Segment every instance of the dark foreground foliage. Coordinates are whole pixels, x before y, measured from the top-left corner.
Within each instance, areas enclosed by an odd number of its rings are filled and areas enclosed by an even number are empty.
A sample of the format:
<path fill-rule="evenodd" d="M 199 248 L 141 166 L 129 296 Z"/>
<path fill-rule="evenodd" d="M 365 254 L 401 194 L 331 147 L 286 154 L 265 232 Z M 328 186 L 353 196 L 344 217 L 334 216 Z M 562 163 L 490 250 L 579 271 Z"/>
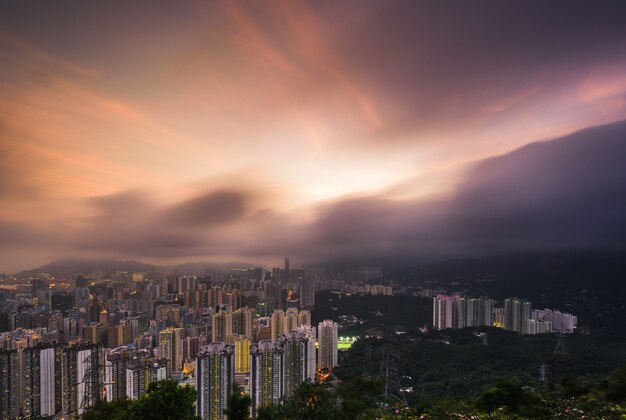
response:
<path fill-rule="evenodd" d="M 181 387 L 174 381 L 165 380 L 151 383 L 148 387 L 146 394 L 136 401 L 122 400 L 110 402 L 100 401 L 86 411 L 83 416 L 83 420 L 139 420 L 152 419 L 175 420 L 194 420 L 198 419 L 195 412 L 196 391 L 188 386 Z"/>
<path fill-rule="evenodd" d="M 613 419 L 626 418 L 626 366 L 607 375 L 592 375 L 575 378 L 565 377 L 558 383 L 549 383 L 533 388 L 524 386 L 516 379 L 504 379 L 485 389 L 475 399 L 442 399 L 429 402 L 418 407 L 405 407 L 384 395 L 383 384 L 379 381 L 363 377 L 355 377 L 334 386 L 305 382 L 296 390 L 295 394 L 281 405 L 262 407 L 259 411 L 259 420 L 293 420 L 412 419 L 550 419 L 554 418 L 571 419 Z M 197 419 L 195 412 L 195 391 L 188 387 L 181 387 L 171 381 L 161 381 L 152 384 L 144 397 L 138 401 L 99 402 L 85 413 L 83 418 L 87 420 L 154 419 L 180 420 Z M 225 413 L 229 420 L 249 420 L 250 398 L 237 387 L 229 400 Z"/>

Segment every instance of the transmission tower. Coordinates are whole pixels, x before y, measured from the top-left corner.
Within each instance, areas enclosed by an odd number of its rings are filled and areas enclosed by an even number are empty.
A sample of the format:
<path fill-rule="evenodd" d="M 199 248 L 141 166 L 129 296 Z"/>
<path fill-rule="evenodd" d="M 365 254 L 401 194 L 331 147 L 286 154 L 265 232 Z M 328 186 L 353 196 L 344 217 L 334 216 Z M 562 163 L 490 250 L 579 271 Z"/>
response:
<path fill-rule="evenodd" d="M 539 371 L 539 382 L 545 383 L 546 381 L 547 383 L 547 377 L 549 370 L 549 368 L 547 364 L 543 363 L 539 365 L 538 373 Z"/>
<path fill-rule="evenodd" d="M 378 380 L 384 381 L 384 401 L 382 407 L 386 412 L 390 407 L 389 400 L 393 398 L 405 407 L 409 406 L 402 390 L 395 361 L 399 356 L 389 348 L 385 347 L 383 351 Z"/>
<path fill-rule="evenodd" d="M 559 354 L 563 355 L 567 354 L 567 349 L 565 343 L 565 337 L 563 331 L 560 331 L 558 341 L 556 345 L 553 353 L 554 355 Z"/>
<path fill-rule="evenodd" d="M 371 373 L 372 353 L 371 345 L 368 342 L 365 347 L 365 353 L 363 371 L 363 376 L 368 377 L 369 377 Z"/>
<path fill-rule="evenodd" d="M 83 397 L 80 403 L 80 408 L 84 409 L 92 405 L 98 395 L 94 395 L 94 384 L 96 387 L 98 386 L 97 381 L 98 380 L 96 372 L 93 372 L 92 365 L 92 355 L 91 353 L 83 360 L 83 366 L 87 365 L 86 366 L 84 375 L 81 382 L 78 385 L 82 384 L 84 388 Z"/>

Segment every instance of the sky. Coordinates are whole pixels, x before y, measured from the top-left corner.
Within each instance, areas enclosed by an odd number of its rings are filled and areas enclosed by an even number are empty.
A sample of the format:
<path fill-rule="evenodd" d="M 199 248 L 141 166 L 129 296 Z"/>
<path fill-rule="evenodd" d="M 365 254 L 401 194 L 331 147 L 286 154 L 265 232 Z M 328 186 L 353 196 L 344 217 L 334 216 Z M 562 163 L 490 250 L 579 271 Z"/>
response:
<path fill-rule="evenodd" d="M 67 257 L 131 258 L 156 263 L 241 260 L 273 265 L 288 254 L 296 264 L 343 260 L 368 261 L 394 257 L 418 261 L 463 256 L 549 250 L 622 250 L 624 227 L 626 129 L 626 6 L 623 2 L 535 1 L 384 1 L 334 2 L 277 1 L 173 2 L 167 1 L 47 2 L 25 0 L 0 2 L 0 272 L 13 272 Z"/>

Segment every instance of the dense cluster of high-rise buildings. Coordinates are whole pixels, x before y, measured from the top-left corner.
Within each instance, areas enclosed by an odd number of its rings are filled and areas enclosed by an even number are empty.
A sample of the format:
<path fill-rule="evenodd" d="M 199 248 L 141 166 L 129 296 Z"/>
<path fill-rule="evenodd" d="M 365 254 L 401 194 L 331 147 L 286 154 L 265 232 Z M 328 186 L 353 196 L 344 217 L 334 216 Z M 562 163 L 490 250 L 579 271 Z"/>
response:
<path fill-rule="evenodd" d="M 502 307 L 496 307 L 493 299 L 483 297 L 477 298 L 464 297 L 460 294 L 439 294 L 433 297 L 433 326 L 438 329 L 484 326 L 494 326 L 525 334 L 535 334 L 553 332 L 560 332 L 569 333 L 573 332 L 577 325 L 577 317 L 571 314 L 550 309 L 538 310 L 533 310 L 532 303 L 526 300 L 514 298 L 504 299 Z"/>
<path fill-rule="evenodd" d="M 103 353 L 100 345 L 83 342 L 64 344 L 40 343 L 33 346 L 21 347 L 8 347 L 6 337 L 4 337 L 4 350 L 0 350 L 0 418 L 10 419 L 53 416 L 58 413 L 67 416 L 79 416 L 101 396 L 103 391 L 102 360 Z"/>
<path fill-rule="evenodd" d="M 77 417 L 98 400 L 140 399 L 153 381 L 170 379 L 197 387 L 197 414 L 203 419 L 222 419 L 229 395 L 237 384 L 251 394 L 253 414 L 263 405 L 282 403 L 303 381 L 315 380 L 317 373 L 331 371 L 338 363 L 338 325 L 329 319 L 312 326 L 311 312 L 317 291 L 343 283 L 343 291 L 350 284 L 349 275 L 291 267 L 287 258 L 284 268 L 275 268 L 270 273 L 258 268 L 209 270 L 200 275 L 184 275 L 166 271 L 142 273 L 119 272 L 107 275 L 97 272 L 80 275 L 39 275 L 29 280 L 0 288 L 0 418 L 7 419 L 54 416 Z"/>

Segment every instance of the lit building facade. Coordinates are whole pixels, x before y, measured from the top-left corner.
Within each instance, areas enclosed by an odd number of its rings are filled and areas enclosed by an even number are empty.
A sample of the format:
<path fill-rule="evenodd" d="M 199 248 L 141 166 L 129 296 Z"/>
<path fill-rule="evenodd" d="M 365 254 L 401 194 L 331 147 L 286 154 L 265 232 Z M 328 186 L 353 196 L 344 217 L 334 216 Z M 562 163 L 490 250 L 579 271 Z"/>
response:
<path fill-rule="evenodd" d="M 227 402 L 232 392 L 233 388 L 235 368 L 234 364 L 234 351 L 233 346 L 220 342 L 210 344 L 197 355 L 195 371 L 197 399 L 196 406 L 198 416 L 203 420 L 224 420 L 226 416 L 223 411 L 227 408 Z"/>
<path fill-rule="evenodd" d="M 307 380 L 313 381 L 315 377 L 315 357 L 316 353 L 315 340 L 315 333 L 311 327 L 300 327 L 294 332 L 284 335 L 282 339 L 283 355 L 284 397 L 289 398 L 297 387 L 303 382 Z"/>
<path fill-rule="evenodd" d="M 264 340 L 257 343 L 253 344 L 250 350 L 250 394 L 251 400 L 252 416 L 256 417 L 260 407 L 272 405 L 281 403 L 284 395 L 283 348 L 281 343 L 274 343 L 268 340 Z"/>
<path fill-rule="evenodd" d="M 324 320 L 318 324 L 318 341 L 319 345 L 318 354 L 318 370 L 327 369 L 330 371 L 337 365 L 338 357 L 337 339 L 338 337 L 338 324 L 330 320 Z"/>
<path fill-rule="evenodd" d="M 182 356 L 182 335 L 183 329 L 179 328 L 169 327 L 159 332 L 159 354 L 160 358 L 168 360 L 170 364 L 170 372 L 181 372 L 183 359 Z"/>

